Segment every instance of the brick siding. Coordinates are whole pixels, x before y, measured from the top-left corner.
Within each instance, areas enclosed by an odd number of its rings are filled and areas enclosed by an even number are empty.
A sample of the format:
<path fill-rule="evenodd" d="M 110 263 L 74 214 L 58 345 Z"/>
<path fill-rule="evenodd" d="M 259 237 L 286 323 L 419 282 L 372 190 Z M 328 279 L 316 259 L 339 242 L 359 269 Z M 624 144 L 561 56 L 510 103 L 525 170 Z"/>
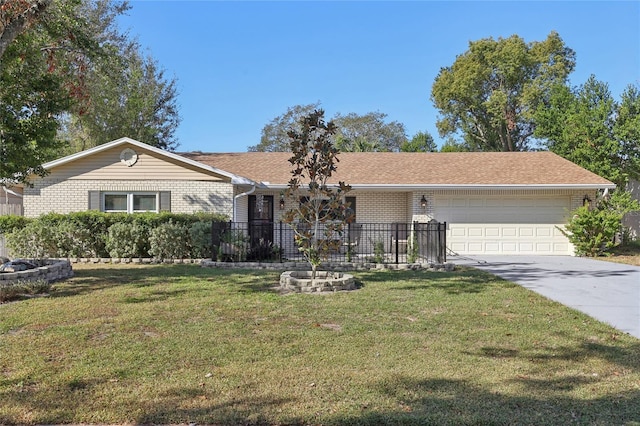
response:
<path fill-rule="evenodd" d="M 233 208 L 233 186 L 228 183 L 186 180 L 148 181 L 68 180 L 58 181 L 53 179 L 46 178 L 35 181 L 33 187 L 26 187 L 24 191 L 24 215 L 28 217 L 35 217 L 49 212 L 66 213 L 88 210 L 88 191 L 155 191 L 171 191 L 171 211 L 175 213 L 189 213 L 203 211 L 210 211 L 228 215 L 231 219 Z"/>

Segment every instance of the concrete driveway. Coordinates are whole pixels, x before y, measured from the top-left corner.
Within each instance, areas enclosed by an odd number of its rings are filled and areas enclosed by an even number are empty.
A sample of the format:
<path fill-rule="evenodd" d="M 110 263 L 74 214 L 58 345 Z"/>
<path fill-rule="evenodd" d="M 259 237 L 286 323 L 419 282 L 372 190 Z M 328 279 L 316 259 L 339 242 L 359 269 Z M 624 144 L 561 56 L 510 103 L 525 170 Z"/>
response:
<path fill-rule="evenodd" d="M 640 339 L 640 267 L 584 258 L 565 256 L 502 256 L 478 255 L 476 256 L 451 256 L 448 261 L 457 265 L 468 265 L 492 273 L 505 279 L 519 284 L 548 298 L 580 311 Z"/>

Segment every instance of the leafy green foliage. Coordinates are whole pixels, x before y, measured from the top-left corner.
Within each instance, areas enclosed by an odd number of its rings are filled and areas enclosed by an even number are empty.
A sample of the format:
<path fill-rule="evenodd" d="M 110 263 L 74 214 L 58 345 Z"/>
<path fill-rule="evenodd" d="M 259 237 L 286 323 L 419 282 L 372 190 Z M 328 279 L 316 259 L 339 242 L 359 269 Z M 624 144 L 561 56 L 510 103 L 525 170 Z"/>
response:
<path fill-rule="evenodd" d="M 404 125 L 398 121 L 386 122 L 387 114 L 379 112 L 370 112 L 363 115 L 352 113 L 344 115 L 338 113 L 332 120 L 337 129 L 335 145 L 340 151 L 347 152 L 362 152 L 399 151 L 402 145 L 408 142 Z"/>
<path fill-rule="evenodd" d="M 20 257 L 33 258 L 39 258 L 56 257 L 58 252 L 56 230 L 48 224 L 42 221 L 34 221 L 29 223 L 23 228 L 15 230 L 13 232 L 6 234 L 6 242 L 12 253 Z"/>
<path fill-rule="evenodd" d="M 575 210 L 570 221 L 566 226 L 566 230 L 561 230 L 574 246 L 577 255 L 592 256 L 598 256 L 609 252 L 616 244 L 615 238 L 617 234 L 622 232 L 621 223 L 624 214 L 640 209 L 640 205 L 637 200 L 632 199 L 630 193 L 618 189 L 609 199 L 600 200 L 594 208 L 583 206 Z"/>
<path fill-rule="evenodd" d="M 93 211 L 66 214 L 50 213 L 35 219 L 27 219 L 20 217 L 0 216 L 0 232 L 6 229 L 7 241 L 13 255 L 32 258 L 53 257 L 114 257 L 119 258 L 155 256 L 165 258 L 176 256 L 176 258 L 202 258 L 210 256 L 211 232 L 211 221 L 227 221 L 226 216 L 208 213 L 184 214 L 166 213 L 116 214 Z M 179 229 L 176 235 L 166 237 L 174 228 Z M 175 246 L 165 248 L 165 244 Z M 159 238 L 162 233 L 166 239 Z M 153 231 L 160 227 L 162 231 Z"/>
<path fill-rule="evenodd" d="M 271 152 L 285 152 L 290 150 L 288 133 L 292 128 L 296 128 L 301 118 L 311 113 L 320 107 L 320 101 L 315 103 L 306 105 L 296 105 L 292 107 L 288 107 L 285 113 L 276 117 L 264 126 L 262 130 L 260 143 L 254 146 L 248 147 L 248 151 Z"/>
<path fill-rule="evenodd" d="M 189 233 L 191 241 L 192 253 L 192 258 L 208 258 L 212 256 L 211 248 L 212 238 L 212 221 L 200 221 L 192 224 L 189 228 Z"/>
<path fill-rule="evenodd" d="M 329 252 L 338 248 L 346 219 L 346 207 L 343 201 L 345 195 L 352 188 L 340 181 L 335 189 L 329 185 L 329 180 L 337 167 L 339 150 L 331 142 L 337 130 L 333 122 L 324 120 L 324 111 L 317 110 L 301 118 L 299 124 L 300 130 L 291 129 L 289 133 L 292 156 L 289 161 L 292 165 L 292 176 L 285 194 L 294 206 L 283 214 L 283 221 L 291 226 L 295 233 L 295 240 L 300 250 L 311 266 L 313 279 L 322 259 L 327 257 Z"/>
<path fill-rule="evenodd" d="M 400 147 L 400 152 L 437 152 L 437 146 L 432 136 L 427 132 L 419 132 L 409 141 L 405 141 Z"/>
<path fill-rule="evenodd" d="M 120 138 L 124 135 L 159 148 L 172 150 L 178 145 L 175 133 L 180 121 L 177 103 L 176 79 L 166 79 L 164 71 L 152 57 L 142 55 L 140 47 L 136 44 L 121 47 L 117 57 L 107 59 L 89 72 L 86 79 L 87 95 L 92 99 L 100 99 L 100 102 L 92 102 L 80 112 L 74 110 L 72 115 L 67 116 L 64 135 L 69 141 L 70 150 L 74 152 Z"/>
<path fill-rule="evenodd" d="M 386 122 L 387 114 L 379 112 L 372 112 L 362 115 L 351 113 L 344 115 L 337 113 L 332 120 L 336 128 L 334 138 L 335 145 L 339 150 L 349 152 L 394 151 L 399 151 L 401 146 L 407 142 L 406 130 L 402 123 L 396 121 Z M 289 107 L 285 113 L 275 118 L 263 127 L 260 144 L 248 147 L 248 151 L 278 151 L 283 152 L 290 151 L 289 133 L 291 129 L 301 130 L 300 125 L 301 119 L 319 109 L 320 101 L 312 104 Z"/>
<path fill-rule="evenodd" d="M 640 92 L 637 86 L 629 86 L 623 94 L 620 102 L 616 102 L 610 92 L 607 84 L 596 80 L 595 76 L 590 76 L 586 83 L 573 90 L 563 86 L 554 86 L 549 100 L 536 111 L 535 117 L 537 124 L 535 136 L 544 139 L 548 149 L 589 170 L 615 183 L 619 188 L 624 188 L 629 179 L 637 179 L 640 175 Z"/>
<path fill-rule="evenodd" d="M 106 249 L 112 258 L 122 258 L 145 257 L 145 252 L 144 248 L 148 243 L 148 237 L 149 229 L 139 223 L 116 223 L 109 227 L 106 242 Z"/>
<path fill-rule="evenodd" d="M 13 232 L 14 230 L 23 228 L 31 220 L 23 216 L 13 215 L 0 215 L 0 234 Z"/>
<path fill-rule="evenodd" d="M 567 47 L 557 33 L 551 32 L 545 41 L 528 43 L 517 35 L 496 40 L 491 38 L 470 42 L 468 51 L 458 56 L 452 66 L 441 69 L 432 87 L 431 98 L 442 117 L 436 123 L 441 136 L 459 135 L 470 149 L 476 151 L 523 151 L 529 149 L 535 125 L 532 116 L 538 105 L 548 98 L 550 88 L 555 84 L 563 84 L 575 65 L 575 53 Z"/>
<path fill-rule="evenodd" d="M 190 252 L 191 240 L 189 230 L 185 225 L 176 224 L 171 222 L 160 225 L 152 229 L 149 236 L 149 253 L 156 258 L 163 259 L 182 259 L 190 257 L 191 251 Z"/>

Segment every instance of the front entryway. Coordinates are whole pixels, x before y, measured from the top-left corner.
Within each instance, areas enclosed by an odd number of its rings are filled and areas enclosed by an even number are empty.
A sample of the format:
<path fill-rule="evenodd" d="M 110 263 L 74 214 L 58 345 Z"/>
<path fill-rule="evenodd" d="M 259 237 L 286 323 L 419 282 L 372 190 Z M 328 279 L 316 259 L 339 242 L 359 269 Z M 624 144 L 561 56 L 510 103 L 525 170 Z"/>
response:
<path fill-rule="evenodd" d="M 249 213 L 248 217 L 249 223 L 249 235 L 252 246 L 259 245 L 266 246 L 273 243 L 274 237 L 274 197 L 271 195 L 258 195 L 249 195 Z"/>

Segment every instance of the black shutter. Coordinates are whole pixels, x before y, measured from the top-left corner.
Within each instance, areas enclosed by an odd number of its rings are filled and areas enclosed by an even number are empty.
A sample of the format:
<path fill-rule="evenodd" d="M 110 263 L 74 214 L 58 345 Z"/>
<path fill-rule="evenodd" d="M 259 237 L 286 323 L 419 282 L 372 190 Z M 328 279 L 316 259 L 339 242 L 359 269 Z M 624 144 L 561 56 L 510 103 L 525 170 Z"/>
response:
<path fill-rule="evenodd" d="M 171 192 L 169 191 L 161 191 L 159 194 L 160 199 L 159 206 L 160 211 L 166 211 L 170 212 L 171 210 Z"/>
<path fill-rule="evenodd" d="M 88 194 L 88 210 L 101 210 L 100 195 L 100 191 L 89 191 Z"/>

